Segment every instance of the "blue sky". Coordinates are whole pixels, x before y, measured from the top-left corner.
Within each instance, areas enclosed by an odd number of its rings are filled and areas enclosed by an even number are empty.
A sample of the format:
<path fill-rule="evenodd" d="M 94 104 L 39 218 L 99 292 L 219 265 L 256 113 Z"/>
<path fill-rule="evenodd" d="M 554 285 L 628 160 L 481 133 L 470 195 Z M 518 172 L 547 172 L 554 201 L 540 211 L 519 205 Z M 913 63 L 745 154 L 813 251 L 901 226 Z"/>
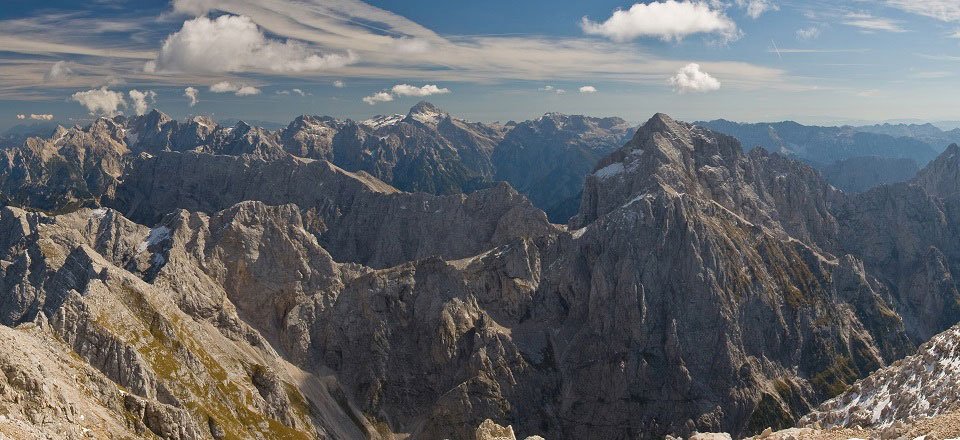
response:
<path fill-rule="evenodd" d="M 419 100 L 427 99 L 464 118 L 481 121 L 530 119 L 548 111 L 622 117 L 639 122 L 659 111 L 688 120 L 722 118 L 746 121 L 793 119 L 809 123 L 837 123 L 899 119 L 960 120 L 960 108 L 956 104 L 960 66 L 960 2 L 953 0 L 813 0 L 595 1 L 489 0 L 481 3 L 428 0 L 131 0 L 46 1 L 6 0 L 0 12 L 0 129 L 48 115 L 64 123 L 80 123 L 99 115 L 136 112 L 155 107 L 177 118 L 202 113 L 225 118 L 287 121 L 300 114 L 320 114 L 358 119 L 377 114 L 401 113 Z M 184 93 L 188 86 L 197 93 L 195 106 Z"/>

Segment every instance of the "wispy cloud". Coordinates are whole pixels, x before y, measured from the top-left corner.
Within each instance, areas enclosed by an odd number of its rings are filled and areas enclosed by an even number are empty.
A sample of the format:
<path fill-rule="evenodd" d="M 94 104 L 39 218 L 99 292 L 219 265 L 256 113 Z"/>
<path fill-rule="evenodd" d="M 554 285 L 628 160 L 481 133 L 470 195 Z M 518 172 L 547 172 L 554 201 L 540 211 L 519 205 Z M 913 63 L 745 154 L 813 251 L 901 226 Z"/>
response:
<path fill-rule="evenodd" d="M 810 26 L 804 28 L 798 29 L 795 34 L 797 40 L 813 40 L 819 38 L 822 32 L 821 28 L 817 26 Z"/>
<path fill-rule="evenodd" d="M 567 93 L 565 89 L 559 88 L 557 88 L 551 85 L 547 85 L 545 86 L 540 88 L 539 91 L 551 93 L 558 95 L 563 95 Z"/>
<path fill-rule="evenodd" d="M 738 6 L 745 9 L 748 16 L 754 19 L 758 18 L 766 12 L 777 11 L 779 10 L 779 6 L 771 0 L 736 0 L 737 7 Z"/>
<path fill-rule="evenodd" d="M 898 21 L 881 17 L 877 17 L 865 12 L 856 12 L 847 14 L 844 19 L 843 24 L 861 29 L 862 31 L 873 32 L 877 31 L 899 33 L 908 31 L 902 27 Z"/>
<path fill-rule="evenodd" d="M 25 56 L 1 74 L 0 97 L 52 94 L 35 83 L 50 70 L 49 62 L 39 63 L 28 56 L 54 54 L 67 61 L 75 74 L 58 86 L 79 88 L 106 83 L 107 77 L 123 77 L 132 84 L 182 87 L 186 84 L 209 84 L 219 81 L 240 82 L 277 75 L 330 84 L 332 80 L 404 78 L 410 81 L 492 83 L 515 80 L 550 82 L 613 81 L 655 85 L 674 72 L 679 61 L 667 56 L 651 54 L 640 45 L 582 37 L 522 35 L 441 35 L 409 19 L 358 0 L 317 1 L 245 0 L 176 0 L 173 5 L 178 14 L 162 17 L 112 18 L 98 24 L 74 18 L 52 17 L 27 23 L 0 19 L 0 48 Z M 651 38 L 677 38 L 698 34 L 722 40 L 739 37 L 740 31 L 724 11 L 695 2 L 660 1 L 661 7 L 696 11 L 711 20 L 705 24 L 687 21 L 689 17 L 666 14 L 677 22 L 657 24 Z M 701 64 L 710 71 L 726 78 L 725 87 L 751 89 L 762 88 L 793 89 L 798 81 L 787 77 L 785 70 L 739 61 L 716 61 Z M 125 29 L 128 33 L 150 28 L 150 38 L 128 39 L 105 33 Z M 197 37 L 195 49 L 185 43 L 186 37 Z M 216 19 L 204 14 L 213 9 L 219 11 Z"/>
<path fill-rule="evenodd" d="M 933 18 L 947 22 L 960 22 L 960 2 L 953 0 L 886 0 L 887 5 L 912 13 Z"/>
<path fill-rule="evenodd" d="M 790 54 L 818 54 L 841 53 L 863 53 L 870 52 L 870 49 L 845 49 L 841 48 L 831 49 L 816 49 L 794 48 L 771 48 L 767 50 L 769 53 Z"/>
<path fill-rule="evenodd" d="M 66 61 L 60 61 L 55 62 L 50 69 L 44 77 L 44 80 L 47 82 L 60 81 L 68 78 L 74 74 L 73 70 L 67 65 Z"/>

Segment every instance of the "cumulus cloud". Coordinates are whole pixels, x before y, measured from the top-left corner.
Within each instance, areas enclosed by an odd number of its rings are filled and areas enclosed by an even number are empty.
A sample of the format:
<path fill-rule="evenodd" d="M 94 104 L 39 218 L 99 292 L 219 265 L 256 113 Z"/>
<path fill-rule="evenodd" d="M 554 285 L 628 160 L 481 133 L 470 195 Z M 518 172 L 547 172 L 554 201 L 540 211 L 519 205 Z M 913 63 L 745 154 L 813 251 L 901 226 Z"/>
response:
<path fill-rule="evenodd" d="M 721 86 L 721 82 L 707 73 L 702 71 L 700 65 L 696 63 L 691 63 L 682 68 L 673 76 L 667 81 L 674 89 L 678 93 L 682 94 L 694 92 L 704 93 L 718 90 Z"/>
<path fill-rule="evenodd" d="M 233 83 L 228 81 L 223 81 L 210 86 L 209 90 L 214 93 L 222 94 L 225 93 L 232 93 L 236 96 L 248 96 L 257 95 L 261 93 L 260 89 L 256 87 L 244 84 Z"/>
<path fill-rule="evenodd" d="M 755 20 L 765 13 L 771 11 L 778 11 L 779 7 L 770 0 L 736 0 L 737 6 L 746 9 L 746 14 Z"/>
<path fill-rule="evenodd" d="M 593 86 L 583 86 L 579 88 L 579 92 L 582 94 L 591 94 L 596 93 L 599 91 Z"/>
<path fill-rule="evenodd" d="M 110 91 L 105 85 L 102 88 L 74 93 L 70 99 L 85 107 L 91 115 L 114 116 L 119 113 L 119 108 L 128 106 L 121 92 Z"/>
<path fill-rule="evenodd" d="M 51 114 L 28 114 L 30 115 L 22 114 L 15 115 L 18 120 L 26 120 L 24 119 L 36 120 L 49 121 L 54 119 L 54 116 Z"/>
<path fill-rule="evenodd" d="M 713 8 L 708 3 L 670 0 L 655 2 L 647 4 L 637 3 L 627 10 L 616 10 L 609 19 L 603 22 L 595 22 L 583 16 L 580 26 L 586 34 L 603 36 L 617 42 L 624 42 L 643 37 L 660 39 L 666 41 L 679 41 L 688 36 L 695 34 L 715 34 L 725 41 L 731 41 L 739 38 L 740 33 L 736 25 L 722 10 Z"/>
<path fill-rule="evenodd" d="M 363 98 L 362 101 L 370 105 L 375 105 L 381 102 L 389 102 L 394 100 L 393 95 L 385 91 L 381 91 L 369 96 Z"/>
<path fill-rule="evenodd" d="M 560 95 L 566 94 L 566 90 L 555 87 L 551 85 L 547 85 L 537 90 L 544 92 L 548 92 L 553 93 Z"/>
<path fill-rule="evenodd" d="M 363 102 L 372 105 L 382 102 L 388 102 L 393 101 L 395 97 L 402 97 L 406 96 L 419 97 L 423 97 L 441 94 L 447 94 L 452 92 L 447 88 L 441 88 L 436 85 L 426 85 L 419 87 L 407 84 L 397 84 L 388 90 L 384 90 L 363 98 Z"/>
<path fill-rule="evenodd" d="M 811 40 L 819 38 L 821 31 L 820 27 L 814 26 L 798 29 L 795 34 L 798 40 Z"/>
<path fill-rule="evenodd" d="M 58 81 L 66 79 L 73 75 L 73 70 L 67 65 L 65 61 L 58 61 L 52 65 L 49 71 L 44 75 L 44 80 L 48 82 L 54 81 Z"/>
<path fill-rule="evenodd" d="M 148 62 L 145 71 L 164 73 L 170 72 L 203 73 L 261 71 L 288 73 L 315 71 L 342 67 L 355 62 L 353 52 L 323 54 L 304 43 L 289 39 L 284 41 L 267 37 L 249 17 L 234 15 L 223 15 L 214 19 L 201 16 L 184 22 L 180 30 L 166 38 L 155 61 Z"/>
<path fill-rule="evenodd" d="M 193 87 L 187 87 L 184 91 L 184 97 L 188 98 L 189 103 L 189 107 L 194 107 L 199 101 L 198 96 L 199 98 L 199 90 Z"/>
<path fill-rule="evenodd" d="M 249 96 L 258 95 L 262 92 L 260 89 L 252 86 L 243 86 L 235 92 L 235 96 Z"/>
<path fill-rule="evenodd" d="M 331 84 L 336 88 L 344 88 L 346 84 L 345 83 L 344 81 L 340 80 L 336 80 Z"/>
<path fill-rule="evenodd" d="M 153 90 L 141 91 L 134 89 L 129 91 L 129 96 L 132 102 L 133 109 L 138 116 L 145 115 L 150 105 L 155 102 L 157 95 Z"/>
<path fill-rule="evenodd" d="M 391 90 L 396 96 L 408 96 L 423 97 L 440 94 L 447 94 L 451 92 L 448 88 L 441 88 L 435 85 L 425 85 L 421 87 L 418 87 L 406 84 L 399 84 L 394 86 Z"/>

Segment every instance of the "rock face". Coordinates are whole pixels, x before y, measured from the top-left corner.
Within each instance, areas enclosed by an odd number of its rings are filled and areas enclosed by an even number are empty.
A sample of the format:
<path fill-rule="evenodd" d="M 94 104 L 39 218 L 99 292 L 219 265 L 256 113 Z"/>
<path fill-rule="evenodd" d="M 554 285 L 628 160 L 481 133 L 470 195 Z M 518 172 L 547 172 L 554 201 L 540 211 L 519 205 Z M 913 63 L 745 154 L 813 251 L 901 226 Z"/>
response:
<path fill-rule="evenodd" d="M 7 310 L 4 325 L 41 323 L 27 340 L 7 329 L 0 341 L 28 351 L 32 363 L 24 365 L 14 358 L 5 373 L 15 392 L 19 386 L 34 399 L 48 399 L 50 409 L 35 410 L 20 401 L 21 415 L 7 413 L 29 430 L 68 432 L 101 432 L 119 424 L 114 433 L 149 434 L 168 439 L 232 438 L 312 438 L 329 434 L 357 437 L 363 426 L 351 421 L 337 404 L 324 410 L 309 407 L 303 395 L 328 391 L 300 380 L 310 376 L 284 362 L 257 332 L 239 318 L 220 287 L 199 269 L 175 265 L 181 259 L 171 248 L 173 238 L 166 229 L 151 229 L 134 224 L 110 210 L 82 210 L 55 218 L 6 207 L 0 214 L 4 224 L 22 225 L 4 241 L 8 253 L 30 261 L 23 267 L 4 258 L 4 286 L 0 300 Z M 30 385 L 31 369 L 52 370 L 53 377 Z M 72 428 L 52 424 L 49 418 L 65 416 L 76 426 Z M 60 384 L 68 368 L 83 374 L 83 381 L 74 383 L 78 374 Z M 144 282 L 136 273 L 155 273 L 152 284 Z M 181 270 L 168 274 L 159 270 L 172 263 Z M 24 304 L 19 314 L 11 314 L 10 305 Z M 74 400 L 64 393 L 78 393 Z"/>
<path fill-rule="evenodd" d="M 557 223 L 564 223 L 576 213 L 585 177 L 601 159 L 620 147 L 631 138 L 634 130 L 627 122 L 619 118 L 594 118 L 551 113 L 532 121 L 521 122 L 513 127 L 494 151 L 492 158 L 496 179 L 509 182 L 535 204 L 543 209 L 551 220 Z"/>
<path fill-rule="evenodd" d="M 3 161 L 0 165 L 0 195 L 8 202 L 51 211 L 82 205 L 96 204 L 102 196 L 112 192 L 123 169 L 123 156 L 129 152 L 123 140 L 124 130 L 121 126 L 107 119 L 100 119 L 87 128 L 74 127 L 68 130 L 60 126 L 50 139 L 30 138 L 19 148 L 10 148 L 0 151 Z"/>
<path fill-rule="evenodd" d="M 549 114 L 535 121 L 508 125 L 473 123 L 452 117 L 430 103 L 420 102 L 405 115 L 382 116 L 359 122 L 322 116 L 301 116 L 276 133 L 238 121 L 233 127 L 222 127 L 206 116 L 176 121 L 156 109 L 143 116 L 102 119 L 86 129 L 63 129 L 49 139 L 33 138 L 4 150 L 7 165 L 0 172 L 0 193 L 9 203 L 53 211 L 83 205 L 96 205 L 103 196 L 111 197 L 116 181 L 122 174 L 137 175 L 140 155 L 154 156 L 174 152 L 237 156 L 289 163 L 290 157 L 330 162 L 348 171 L 369 174 L 401 190 L 449 195 L 495 186 L 497 181 L 507 181 L 546 211 L 554 222 L 564 223 L 576 210 L 583 178 L 601 156 L 622 145 L 629 129 L 623 120 Z"/>
<path fill-rule="evenodd" d="M 423 193 L 402 193 L 365 173 L 350 173 L 324 161 L 313 161 L 289 157 L 283 160 L 267 161 L 252 157 L 216 156 L 192 153 L 162 153 L 154 157 L 143 158 L 135 165 L 136 173 L 127 176 L 110 205 L 131 218 L 152 225 L 165 213 L 178 209 L 213 213 L 245 200 L 258 200 L 271 205 L 293 203 L 307 211 L 312 222 L 309 226 L 340 262 L 355 262 L 377 267 L 383 267 L 430 256 L 457 258 L 469 256 L 519 237 L 543 235 L 555 231 L 544 215 L 508 185 L 502 184 L 466 195 L 435 196 Z"/>
<path fill-rule="evenodd" d="M 446 112 L 426 102 L 422 102 L 411 108 L 407 115 L 383 116 L 360 122 L 338 121 L 331 118 L 302 116 L 293 122 L 279 134 L 285 149 L 292 154 L 313 159 L 328 160 L 350 171 L 364 171 L 402 190 L 427 192 L 435 194 L 452 194 L 479 188 L 492 177 L 493 172 L 490 156 L 503 135 L 502 127 L 468 122 L 450 117 Z"/>
<path fill-rule="evenodd" d="M 953 274 L 960 261 L 956 148 L 949 149 L 911 181 L 853 194 L 833 189 L 811 166 L 759 148 L 745 153 L 735 139 L 658 114 L 641 127 L 626 145 L 599 160 L 585 179 L 578 211 L 566 227 L 554 225 L 522 195 L 504 183 L 467 194 L 404 193 L 368 173 L 348 171 L 323 159 L 296 158 L 287 152 L 336 156 L 336 137 L 351 127 L 331 119 L 301 118 L 279 135 L 242 126 L 205 132 L 196 119 L 183 137 L 209 140 L 193 149 L 136 147 L 124 174 L 101 200 L 107 206 L 52 215 L 11 207 L 0 209 L 0 324 L 0 347 L 40 354 L 31 358 L 0 354 L 0 368 L 11 365 L 0 399 L 23 433 L 53 433 L 49 418 L 62 413 L 75 387 L 97 388 L 77 401 L 101 425 L 63 427 L 65 433 L 104 428 L 163 438 L 513 438 L 517 433 L 555 438 L 641 439 L 726 431 L 737 437 L 794 425 L 802 415 L 960 320 L 960 297 Z M 433 107 L 421 106 L 410 115 L 373 123 L 373 130 L 424 130 L 458 123 Z M 137 139 L 178 139 L 168 119 L 148 114 L 136 124 Z M 56 380 L 84 371 L 89 380 L 47 392 L 34 384 L 47 368 Z M 619 123 L 577 122 L 604 139 Z M 590 136 L 573 139 L 558 151 L 583 152 Z M 30 390 L 39 401 L 6 396 L 6 389 Z M 101 120 L 127 131 L 133 123 Z M 36 358 L 44 371 L 23 360 Z"/>

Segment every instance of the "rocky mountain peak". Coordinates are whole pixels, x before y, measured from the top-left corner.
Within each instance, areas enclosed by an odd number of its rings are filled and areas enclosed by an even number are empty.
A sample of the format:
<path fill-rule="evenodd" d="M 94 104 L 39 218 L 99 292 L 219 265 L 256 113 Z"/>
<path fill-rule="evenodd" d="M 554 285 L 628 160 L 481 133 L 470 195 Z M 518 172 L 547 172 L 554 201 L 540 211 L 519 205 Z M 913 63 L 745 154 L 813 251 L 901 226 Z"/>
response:
<path fill-rule="evenodd" d="M 404 120 L 407 122 L 415 121 L 430 125 L 436 125 L 442 120 L 448 118 L 449 114 L 433 104 L 426 101 L 421 101 L 410 109 Z"/>
<path fill-rule="evenodd" d="M 150 124 L 160 126 L 172 120 L 168 115 L 156 109 L 154 109 L 142 117 L 145 121 L 149 121 Z"/>
<path fill-rule="evenodd" d="M 952 198 L 960 195 L 960 147 L 955 143 L 947 147 L 947 149 L 918 173 L 914 181 L 921 186 L 930 194 L 946 198 Z"/>
<path fill-rule="evenodd" d="M 233 128 L 233 133 L 239 135 L 245 134 L 246 133 L 253 129 L 253 127 L 245 122 L 241 120 L 236 123 Z"/>

